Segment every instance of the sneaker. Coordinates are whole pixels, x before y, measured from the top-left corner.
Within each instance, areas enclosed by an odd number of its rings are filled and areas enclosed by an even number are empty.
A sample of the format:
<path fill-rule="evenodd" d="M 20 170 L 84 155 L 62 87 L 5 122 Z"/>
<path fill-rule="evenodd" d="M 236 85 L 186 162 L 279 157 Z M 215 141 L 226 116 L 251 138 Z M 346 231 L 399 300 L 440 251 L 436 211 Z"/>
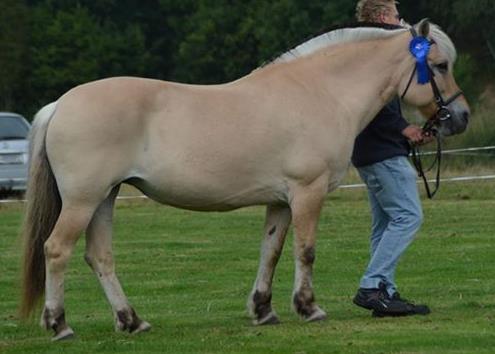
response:
<path fill-rule="evenodd" d="M 359 306 L 369 310 L 373 310 L 373 316 L 377 317 L 394 316 L 404 316 L 418 314 L 425 314 L 429 313 L 428 307 L 424 305 L 415 305 L 401 298 L 399 292 L 389 297 L 385 284 L 380 283 L 379 288 L 375 289 L 368 289 L 360 288 L 353 300 L 354 303 Z"/>
<path fill-rule="evenodd" d="M 379 288 L 374 289 L 370 289 L 360 288 L 354 298 L 353 303 L 363 308 L 370 310 L 386 310 L 388 307 L 388 303 L 390 302 L 388 294 L 383 283 L 380 283 Z"/>
<path fill-rule="evenodd" d="M 372 312 L 373 317 L 402 316 L 419 315 L 426 315 L 431 312 L 428 306 L 423 304 L 417 305 L 411 302 L 406 299 L 402 298 L 398 292 L 396 292 L 389 298 L 393 301 L 398 301 L 403 303 L 407 305 L 408 311 L 401 313 L 392 313 L 376 310 Z"/>

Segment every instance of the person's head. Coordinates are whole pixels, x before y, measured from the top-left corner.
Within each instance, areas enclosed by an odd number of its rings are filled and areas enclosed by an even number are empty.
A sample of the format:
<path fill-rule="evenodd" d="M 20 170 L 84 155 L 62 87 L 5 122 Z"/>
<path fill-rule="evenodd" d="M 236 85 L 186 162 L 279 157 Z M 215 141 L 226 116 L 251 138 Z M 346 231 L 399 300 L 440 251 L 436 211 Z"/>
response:
<path fill-rule="evenodd" d="M 363 22 L 370 22 L 387 24 L 396 25 L 400 25 L 400 16 L 398 12 L 396 4 L 398 4 L 398 2 L 394 0 L 361 0 L 357 3 L 356 10 L 356 16 L 358 21 Z"/>

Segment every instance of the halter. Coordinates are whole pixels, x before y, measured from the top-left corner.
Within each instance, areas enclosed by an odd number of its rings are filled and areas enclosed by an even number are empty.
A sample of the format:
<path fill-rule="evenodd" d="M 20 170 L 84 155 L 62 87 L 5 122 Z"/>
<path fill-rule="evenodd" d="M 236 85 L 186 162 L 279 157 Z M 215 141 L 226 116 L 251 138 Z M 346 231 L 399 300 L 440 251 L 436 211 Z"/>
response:
<path fill-rule="evenodd" d="M 450 104 L 464 93 L 460 90 L 446 100 L 444 100 L 435 80 L 435 74 L 426 61 L 425 64 L 428 76 L 425 81 L 422 82 L 418 72 L 418 83 L 423 84 L 430 83 L 434 96 L 437 107 L 437 110 L 433 117 L 428 120 L 423 128 L 426 132 L 433 132 L 434 126 L 440 124 L 440 122 L 450 119 L 452 116 L 450 111 L 447 106 Z M 401 97 L 402 100 L 407 93 L 413 80 L 415 75 L 418 70 L 419 64 L 417 64 L 414 68 L 407 85 Z M 410 29 L 413 38 L 423 38 L 430 45 L 436 44 L 432 39 L 431 41 L 419 36 L 416 31 L 412 26 Z M 425 50 L 429 51 L 429 47 Z"/>
<path fill-rule="evenodd" d="M 434 136 L 437 141 L 437 147 L 436 158 L 430 167 L 425 171 L 421 160 L 419 147 L 415 145 L 411 145 L 412 155 L 412 161 L 419 175 L 423 180 L 428 198 L 431 200 L 438 190 L 440 185 L 441 145 L 441 138 L 436 128 L 442 122 L 452 118 L 448 105 L 464 94 L 460 90 L 446 100 L 444 100 L 435 80 L 435 74 L 427 62 L 427 56 L 431 45 L 435 44 L 435 42 L 419 36 L 414 28 L 411 26 L 410 31 L 414 39 L 418 38 L 419 50 L 417 54 L 412 47 L 410 52 L 416 57 L 417 62 L 411 75 L 405 90 L 401 96 L 403 100 L 408 91 L 416 73 L 418 72 L 418 83 L 423 84 L 430 83 L 434 96 L 437 110 L 433 116 L 428 119 L 422 128 L 425 133 Z M 436 164 L 437 166 L 435 189 L 431 192 L 425 173 L 430 171 Z M 426 72 L 419 72 L 426 69 Z"/>

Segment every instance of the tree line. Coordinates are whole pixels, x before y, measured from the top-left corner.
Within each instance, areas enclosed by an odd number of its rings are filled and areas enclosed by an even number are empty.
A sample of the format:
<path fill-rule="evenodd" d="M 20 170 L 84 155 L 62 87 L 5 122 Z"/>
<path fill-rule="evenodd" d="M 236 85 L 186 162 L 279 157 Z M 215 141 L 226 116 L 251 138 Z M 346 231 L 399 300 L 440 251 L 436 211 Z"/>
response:
<path fill-rule="evenodd" d="M 0 109 L 20 112 L 29 117 L 42 106 L 56 99 L 70 88 L 82 83 L 111 76 L 129 75 L 191 83 L 209 84 L 226 82 L 245 75 L 276 55 L 296 45 L 325 28 L 354 21 L 355 0 L 245 0 L 241 1 L 225 0 L 0 0 Z M 425 17 L 440 25 L 453 39 L 460 54 L 456 69 L 456 75 L 461 86 L 473 98 L 495 75 L 495 7 L 492 0 L 402 0 L 398 8 L 408 22 L 414 23 Z"/>

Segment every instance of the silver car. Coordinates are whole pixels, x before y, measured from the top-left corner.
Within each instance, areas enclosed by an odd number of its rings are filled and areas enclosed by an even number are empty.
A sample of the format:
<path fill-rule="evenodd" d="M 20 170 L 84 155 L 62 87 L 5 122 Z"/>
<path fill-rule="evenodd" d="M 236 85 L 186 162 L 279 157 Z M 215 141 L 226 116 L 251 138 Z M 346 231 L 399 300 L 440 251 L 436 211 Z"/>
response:
<path fill-rule="evenodd" d="M 5 112 L 0 112 L 0 194 L 3 195 L 12 192 L 22 193 L 26 188 L 27 180 L 28 158 L 28 137 L 30 125 L 24 117 L 18 114 Z"/>

